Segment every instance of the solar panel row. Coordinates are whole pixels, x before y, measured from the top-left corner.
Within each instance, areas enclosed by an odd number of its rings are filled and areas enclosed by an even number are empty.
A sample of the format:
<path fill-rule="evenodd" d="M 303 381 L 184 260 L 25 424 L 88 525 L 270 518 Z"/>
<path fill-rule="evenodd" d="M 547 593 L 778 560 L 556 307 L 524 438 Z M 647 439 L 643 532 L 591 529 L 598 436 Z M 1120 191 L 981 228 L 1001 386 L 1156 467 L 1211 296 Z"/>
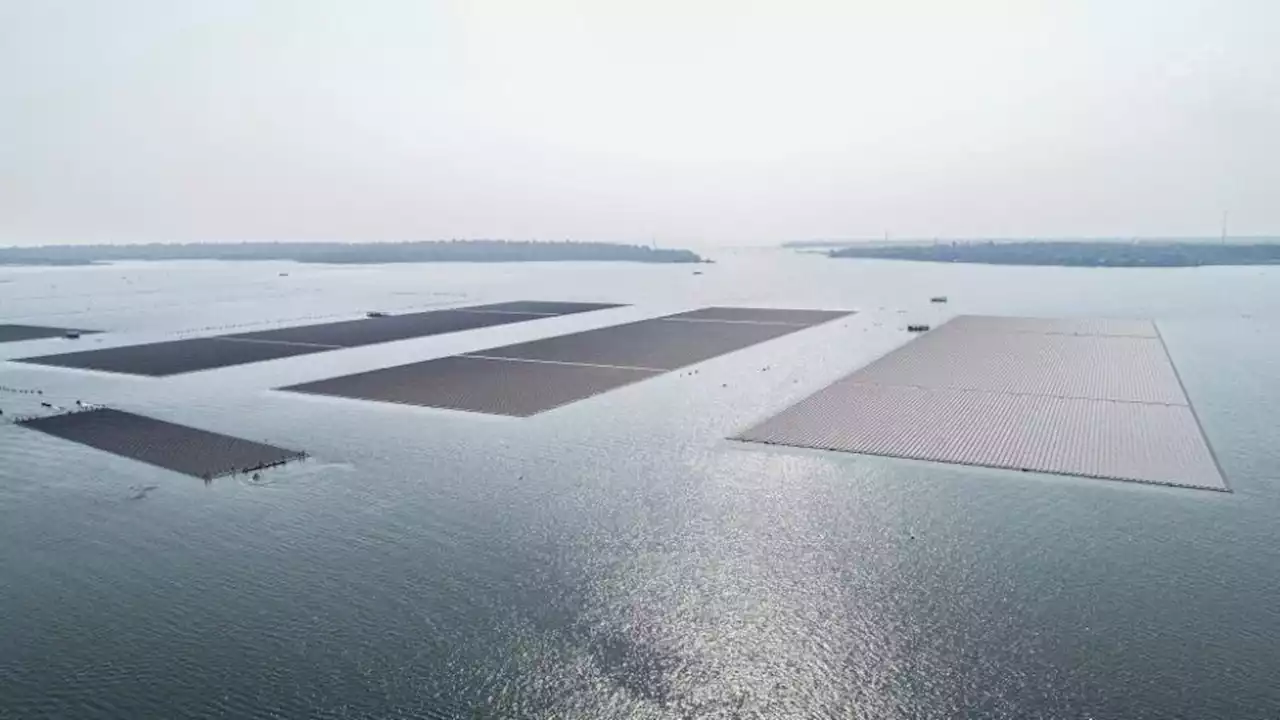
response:
<path fill-rule="evenodd" d="M 160 377 L 361 346 L 535 320 L 550 316 L 591 311 L 619 306 L 614 304 L 522 301 L 516 302 L 343 321 L 203 338 L 196 338 L 19 359 L 26 363 L 155 377 Z"/>
<path fill-rule="evenodd" d="M 1222 490 L 1228 489 L 1157 331 L 1151 322 L 1122 320 L 1088 321 L 969 316 L 953 320 L 737 436 L 738 440 L 928 460 Z"/>
<path fill-rule="evenodd" d="M 605 392 L 844 316 L 848 312 L 733 308 L 707 308 L 697 311 L 488 349 L 460 356 L 443 358 L 281 388 L 295 392 L 416 405 L 524 418 Z"/>

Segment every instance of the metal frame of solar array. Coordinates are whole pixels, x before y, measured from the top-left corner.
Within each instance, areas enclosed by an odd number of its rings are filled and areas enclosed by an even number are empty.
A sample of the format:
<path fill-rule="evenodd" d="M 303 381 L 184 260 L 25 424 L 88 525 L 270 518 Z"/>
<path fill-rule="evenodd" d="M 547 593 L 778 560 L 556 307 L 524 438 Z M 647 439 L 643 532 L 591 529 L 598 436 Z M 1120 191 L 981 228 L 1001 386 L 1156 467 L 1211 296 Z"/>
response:
<path fill-rule="evenodd" d="M 153 377 L 162 377 L 328 351 L 429 336 L 617 307 L 621 305 L 605 303 L 517 301 L 351 320 L 208 337 L 195 338 L 18 359 L 17 362 Z"/>
<path fill-rule="evenodd" d="M 1156 326 L 1147 320 L 1059 320 L 962 316 L 851 374 L 734 438 L 752 442 L 1225 491 L 1229 490 Z"/>
<path fill-rule="evenodd" d="M 285 391 L 521 417 L 527 417 L 851 314 L 845 311 L 790 310 L 751 308 L 705 308 L 695 311 L 553 337 L 281 388 Z"/>

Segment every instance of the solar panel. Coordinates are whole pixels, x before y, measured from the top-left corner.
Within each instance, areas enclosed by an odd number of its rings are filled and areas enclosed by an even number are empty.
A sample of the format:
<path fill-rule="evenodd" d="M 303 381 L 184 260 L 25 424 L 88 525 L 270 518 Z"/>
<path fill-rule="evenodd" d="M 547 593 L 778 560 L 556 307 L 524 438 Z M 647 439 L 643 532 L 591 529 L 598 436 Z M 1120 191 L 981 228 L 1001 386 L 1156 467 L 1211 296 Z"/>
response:
<path fill-rule="evenodd" d="M 285 328 L 228 335 L 228 339 L 242 339 L 266 342 L 326 345 L 332 348 L 361 346 L 436 335 L 540 319 L 546 316 L 535 314 L 512 314 L 468 312 L 457 310 L 437 311 L 370 318 L 318 325 Z"/>
<path fill-rule="evenodd" d="M 545 301 L 511 301 L 506 302 L 472 306 L 462 309 L 475 312 L 510 312 L 555 315 L 564 315 L 623 307 L 623 305 L 612 303 Z"/>
<path fill-rule="evenodd" d="M 859 371 L 859 379 L 865 383 L 973 390 L 1144 402 L 1185 403 L 1185 395 L 1159 338 L 1049 334 L 1022 332 L 1001 333 L 940 330 L 925 335 Z"/>
<path fill-rule="evenodd" d="M 644 370 L 537 362 L 498 360 L 461 356 L 453 356 L 282 388 L 289 391 L 510 416 L 525 417 L 651 377 L 658 372 Z"/>
<path fill-rule="evenodd" d="M 828 388 L 739 436 L 738 440 L 993 467 L 1197 487 L 1221 490 L 1226 489 L 1189 406 L 1136 403 L 868 384 L 846 381 Z"/>
<path fill-rule="evenodd" d="M 693 323 L 653 319 L 478 351 L 471 354 L 495 357 L 645 368 L 656 370 L 672 370 L 801 330 L 806 326 L 717 322 Z"/>
<path fill-rule="evenodd" d="M 464 308 L 384 316 L 217 336 L 26 358 L 17 361 L 35 364 L 157 377 L 206 370 L 332 350 L 443 334 L 479 328 L 541 319 L 557 313 L 545 312 L 532 313 L 500 312 L 480 309 L 497 307 L 490 305 Z M 564 313 L 581 312 L 616 306 L 599 303 L 554 303 L 542 301 L 505 303 L 513 307 L 527 306 Z"/>
<path fill-rule="evenodd" d="M 784 323 L 804 325 L 820 324 L 849 315 L 850 311 L 732 307 L 709 307 L 668 316 L 668 319 L 705 320 L 714 320 L 735 322 Z"/>
<path fill-rule="evenodd" d="M 91 330 L 83 330 L 14 324 L 0 324 L 0 343 L 21 341 L 65 336 L 69 333 L 73 333 L 85 335 L 99 332 Z"/>
<path fill-rule="evenodd" d="M 1155 326 L 1150 320 L 1102 318 L 1037 318 L 975 315 L 958 317 L 948 322 L 946 327 L 952 330 L 970 332 L 984 331 L 1004 333 L 1018 332 L 1053 334 L 1108 336 L 1125 336 L 1155 338 L 1159 337 Z"/>
<path fill-rule="evenodd" d="M 1160 337 L 1147 335 L 1142 322 L 1102 323 L 974 316 L 955 319 L 737 436 L 736 440 L 975 465 L 1222 490 L 1228 489 Z"/>
<path fill-rule="evenodd" d="M 698 362 L 805 329 L 807 324 L 708 319 L 695 321 L 659 318 L 492 348 L 464 355 L 400 366 L 289 387 L 284 390 L 522 417 L 545 411 Z M 807 315 L 805 319 L 811 322 L 823 316 Z"/>
<path fill-rule="evenodd" d="M 155 377 L 159 377 L 321 352 L 332 348 L 278 343 L 240 342 L 218 338 L 193 338 L 188 339 L 26 358 L 17 361 L 33 364 Z"/>
<path fill-rule="evenodd" d="M 51 416 L 22 421 L 22 426 L 124 457 L 196 477 L 212 478 L 237 472 L 251 471 L 305 457 L 304 453 L 164 421 L 115 409 L 100 408 L 91 410 Z"/>

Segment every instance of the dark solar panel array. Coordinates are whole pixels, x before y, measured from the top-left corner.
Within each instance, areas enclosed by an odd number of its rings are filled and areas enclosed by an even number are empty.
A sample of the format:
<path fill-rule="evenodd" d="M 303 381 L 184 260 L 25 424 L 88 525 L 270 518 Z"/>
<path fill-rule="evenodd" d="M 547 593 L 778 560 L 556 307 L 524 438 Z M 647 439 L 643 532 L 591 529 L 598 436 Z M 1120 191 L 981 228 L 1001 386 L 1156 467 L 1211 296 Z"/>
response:
<path fill-rule="evenodd" d="M 329 379 L 281 389 L 307 393 L 523 417 L 540 413 L 620 387 L 847 315 L 843 312 L 781 311 L 745 308 L 725 308 L 732 319 L 698 318 L 696 322 L 682 316 L 653 319 L 494 348 L 456 356 Z M 804 322 L 778 323 L 779 312 L 795 313 L 786 317 Z"/>
<path fill-rule="evenodd" d="M 655 370 L 671 370 L 699 362 L 803 329 L 806 325 L 757 324 L 738 322 L 675 322 L 660 318 L 478 351 L 471 354 L 493 357 L 644 368 Z"/>
<path fill-rule="evenodd" d="M 610 303 L 569 302 L 553 301 L 511 301 L 506 302 L 481 305 L 468 307 L 467 310 L 485 312 L 507 312 L 554 315 L 565 315 L 621 307 L 623 305 Z"/>
<path fill-rule="evenodd" d="M 159 377 L 320 352 L 330 348 L 270 343 L 242 342 L 217 338 L 196 338 L 190 339 L 85 351 L 23 359 L 19 361 L 44 365 L 155 377 Z"/>
<path fill-rule="evenodd" d="M 668 316 L 667 319 L 702 320 L 710 320 L 734 322 L 779 323 L 802 325 L 810 325 L 822 323 L 842 317 L 850 313 L 846 311 L 838 311 L 803 309 L 782 309 L 725 307 L 709 307 Z"/>
<path fill-rule="evenodd" d="M 114 409 L 101 408 L 87 411 L 44 417 L 20 422 L 23 426 L 120 456 L 196 477 L 210 478 L 258 469 L 305 457 L 303 453 L 252 441 L 172 423 Z"/>
<path fill-rule="evenodd" d="M 428 312 L 363 319 L 318 325 L 285 328 L 228 335 L 227 339 L 325 346 L 326 349 L 357 347 L 414 338 L 425 337 L 485 327 L 523 322 L 545 316 L 536 314 L 478 312 L 459 310 L 440 310 Z"/>
<path fill-rule="evenodd" d="M 203 338 L 189 339 L 26 358 L 18 361 L 43 365 L 157 377 L 200 371 L 326 351 L 429 336 L 540 319 L 553 315 L 591 311 L 618 306 L 603 303 L 522 302 L 376 317 Z M 521 312 L 498 309 L 506 306 L 539 308 L 539 312 Z"/>
<path fill-rule="evenodd" d="M 293 386 L 286 389 L 294 392 L 522 417 L 528 416 L 660 374 L 660 371 L 453 356 Z"/>
<path fill-rule="evenodd" d="M 83 330 L 14 324 L 0 324 L 0 343 L 65 336 L 69 332 L 85 335 L 99 332 L 91 330 Z"/>
<path fill-rule="evenodd" d="M 958 318 L 839 381 L 736 437 L 747 441 L 993 467 L 1222 490 L 1228 489 L 1157 331 L 1151 322 L 1126 320 L 1108 321 L 1050 320 L 974 316 Z"/>

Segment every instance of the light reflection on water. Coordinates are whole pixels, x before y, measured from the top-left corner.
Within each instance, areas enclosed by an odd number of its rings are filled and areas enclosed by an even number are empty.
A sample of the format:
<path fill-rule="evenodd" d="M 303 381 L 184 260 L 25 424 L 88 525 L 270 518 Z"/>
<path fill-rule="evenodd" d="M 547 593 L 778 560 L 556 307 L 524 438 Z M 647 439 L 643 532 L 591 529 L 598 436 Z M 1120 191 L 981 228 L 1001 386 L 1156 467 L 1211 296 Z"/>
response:
<path fill-rule="evenodd" d="M 1277 272 L 1257 268 L 1137 271 L 992 268 L 849 262 L 751 252 L 727 255 L 698 278 L 682 267 L 597 265 L 326 268 L 204 263 L 1 271 L 0 319 L 113 328 L 102 344 L 125 344 L 215 325 L 244 325 L 396 306 L 414 291 L 457 302 L 526 299 L 624 300 L 636 307 L 198 374 L 161 381 L 0 364 L 0 386 L 31 387 L 310 451 L 313 459 L 251 478 L 202 483 L 4 425 L 0 434 L 0 717 L 869 717 L 1269 717 L 1280 715 L 1277 591 L 1280 587 L 1277 463 Z M 745 445 L 724 439 L 906 340 L 900 324 L 961 312 L 1155 317 L 1236 492 L 1225 495 Z M 861 314 L 524 421 L 287 395 L 270 387 L 707 305 L 751 304 L 862 309 Z M 68 345 L 58 339 L 0 346 L 0 358 L 56 352 Z M 947 307 L 929 306 L 933 294 L 950 295 Z"/>

